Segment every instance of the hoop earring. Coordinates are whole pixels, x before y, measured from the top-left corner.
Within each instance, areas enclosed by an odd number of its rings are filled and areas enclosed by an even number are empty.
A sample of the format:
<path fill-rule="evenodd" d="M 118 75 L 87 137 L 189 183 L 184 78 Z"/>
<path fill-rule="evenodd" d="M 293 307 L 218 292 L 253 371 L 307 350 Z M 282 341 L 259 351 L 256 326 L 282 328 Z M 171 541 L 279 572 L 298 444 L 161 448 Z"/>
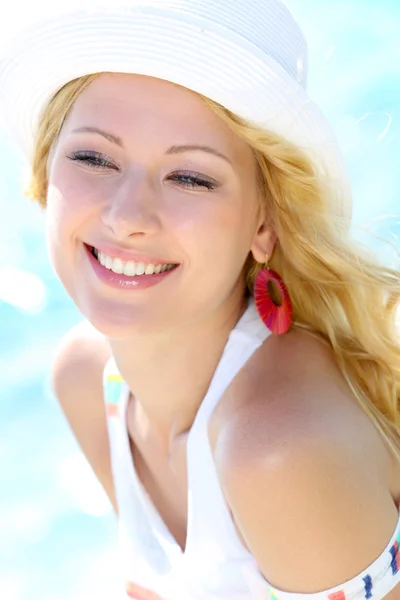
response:
<path fill-rule="evenodd" d="M 268 255 L 266 255 L 266 266 L 258 272 L 255 282 L 254 289 L 254 298 L 257 309 L 261 318 L 268 329 L 273 333 L 279 335 L 286 333 L 289 329 L 292 323 L 292 304 L 286 287 L 281 277 L 273 270 L 268 267 Z M 281 298 L 278 304 L 270 295 L 271 284 L 275 284 L 279 289 Z"/>

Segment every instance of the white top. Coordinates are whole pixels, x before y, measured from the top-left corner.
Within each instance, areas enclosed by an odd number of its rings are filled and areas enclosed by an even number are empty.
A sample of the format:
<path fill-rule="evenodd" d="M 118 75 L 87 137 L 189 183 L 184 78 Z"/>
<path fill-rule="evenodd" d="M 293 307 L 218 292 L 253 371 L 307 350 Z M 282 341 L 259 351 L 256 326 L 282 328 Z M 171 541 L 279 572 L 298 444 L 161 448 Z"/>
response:
<path fill-rule="evenodd" d="M 207 392 L 198 411 L 187 440 L 188 506 L 187 546 L 182 550 L 166 526 L 136 474 L 132 458 L 126 420 L 126 412 L 130 391 L 119 372 L 112 357 L 104 369 L 104 387 L 112 469 L 119 516 L 119 528 L 121 548 L 122 574 L 130 593 L 125 596 L 141 600 L 200 600 L 362 600 L 383 598 L 400 580 L 400 519 L 393 535 L 382 555 L 362 573 L 340 586 L 314 594 L 286 593 L 270 586 L 260 572 L 255 561 L 238 537 L 220 486 L 207 435 L 208 420 L 225 390 L 245 363 L 269 335 L 251 299 L 245 312 L 231 332 Z M 287 568 L 295 560 L 288 549 Z"/>

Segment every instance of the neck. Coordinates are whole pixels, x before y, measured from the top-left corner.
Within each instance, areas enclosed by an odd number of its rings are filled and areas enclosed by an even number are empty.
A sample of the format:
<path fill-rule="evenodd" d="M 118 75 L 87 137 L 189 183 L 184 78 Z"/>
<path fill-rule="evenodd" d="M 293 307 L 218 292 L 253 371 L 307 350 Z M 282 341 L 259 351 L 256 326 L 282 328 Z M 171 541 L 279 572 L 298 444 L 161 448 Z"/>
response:
<path fill-rule="evenodd" d="M 248 305 L 245 297 L 241 302 L 233 305 L 220 307 L 200 321 L 188 324 L 167 334 L 144 336 L 128 340 L 110 340 L 113 355 L 122 377 L 129 387 L 135 402 L 142 426 L 150 429 L 168 446 L 173 439 L 190 429 L 200 405 L 207 391 L 231 331 Z"/>

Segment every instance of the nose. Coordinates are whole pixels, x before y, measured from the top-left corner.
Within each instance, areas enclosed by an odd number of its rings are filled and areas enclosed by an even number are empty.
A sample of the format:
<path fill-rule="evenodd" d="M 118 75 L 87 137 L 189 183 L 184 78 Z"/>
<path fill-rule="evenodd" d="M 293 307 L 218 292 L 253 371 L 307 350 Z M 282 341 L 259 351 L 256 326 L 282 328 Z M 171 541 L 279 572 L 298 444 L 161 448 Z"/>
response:
<path fill-rule="evenodd" d="M 159 202 L 156 196 L 156 191 L 147 183 L 143 180 L 141 181 L 136 180 L 135 182 L 127 181 L 118 187 L 111 196 L 103 210 L 102 215 L 102 221 L 108 229 L 112 231 L 114 237 L 121 240 L 130 237 L 140 235 L 151 235 L 156 233 L 161 227 L 160 209 Z"/>

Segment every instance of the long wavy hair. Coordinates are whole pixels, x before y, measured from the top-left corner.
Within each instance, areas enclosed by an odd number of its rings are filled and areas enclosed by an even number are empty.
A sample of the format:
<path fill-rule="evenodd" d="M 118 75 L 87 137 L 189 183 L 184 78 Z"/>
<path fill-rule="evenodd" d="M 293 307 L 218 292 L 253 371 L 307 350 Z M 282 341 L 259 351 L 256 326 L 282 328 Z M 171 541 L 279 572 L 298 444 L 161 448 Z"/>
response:
<path fill-rule="evenodd" d="M 202 100 L 242 139 L 252 148 L 258 166 L 261 207 L 270 218 L 278 238 L 270 264 L 284 279 L 293 305 L 294 327 L 302 328 L 328 344 L 332 349 L 338 365 L 360 405 L 388 443 L 396 458 L 400 461 L 400 342 L 398 317 L 400 300 L 400 281 L 399 272 L 379 263 L 372 253 L 352 238 L 348 230 L 339 224 L 338 211 L 332 198 L 317 179 L 312 159 L 297 147 L 276 135 L 242 119 L 217 103 L 201 96 Z M 63 125 L 77 97 L 101 73 L 95 73 L 71 81 L 57 92 L 42 112 L 36 136 L 29 180 L 23 192 L 45 209 L 48 183 L 48 169 L 51 153 Z M 261 266 L 250 255 L 245 265 L 248 294 L 252 294 L 255 277 Z"/>

